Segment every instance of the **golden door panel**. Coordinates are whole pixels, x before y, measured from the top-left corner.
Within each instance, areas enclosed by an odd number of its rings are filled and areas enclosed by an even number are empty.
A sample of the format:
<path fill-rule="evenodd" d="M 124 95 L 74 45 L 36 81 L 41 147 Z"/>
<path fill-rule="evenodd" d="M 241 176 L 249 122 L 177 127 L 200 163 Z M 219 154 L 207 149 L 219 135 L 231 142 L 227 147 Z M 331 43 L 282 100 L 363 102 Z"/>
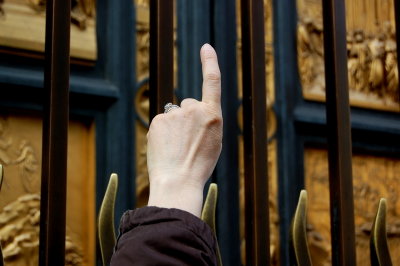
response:
<path fill-rule="evenodd" d="M 351 0 L 346 2 L 348 73 L 350 100 L 351 105 L 367 108 L 400 112 L 399 83 L 396 47 L 393 0 Z M 298 64 L 304 98 L 310 100 L 325 101 L 325 87 L 324 64 L 322 10 L 321 1 L 313 0 L 297 0 L 298 12 Z"/>
<path fill-rule="evenodd" d="M 0 46 L 38 52 L 44 52 L 45 28 L 45 12 L 46 0 L 4 0 L 0 2 Z M 75 58 L 91 60 L 96 60 L 97 56 L 96 30 L 95 15 L 95 0 L 72 0 L 71 23 L 72 21 L 71 32 L 71 56 Z"/>
<path fill-rule="evenodd" d="M 369 248 L 369 241 L 373 220 L 375 216 L 380 198 L 383 197 L 387 199 L 388 208 L 387 217 L 387 223 L 388 239 L 393 265 L 400 265 L 400 202 L 399 198 L 400 192 L 400 159 L 396 158 L 391 158 L 362 154 L 353 154 L 353 177 L 356 236 L 357 265 L 370 265 Z M 312 258 L 314 265 L 331 265 L 331 259 L 329 199 L 329 187 L 327 154 L 326 150 L 313 148 L 307 148 L 305 152 L 305 182 L 309 200 L 308 211 L 308 238 L 310 246 Z"/>
<path fill-rule="evenodd" d="M 0 163 L 4 165 L 5 176 L 0 194 L 0 237 L 6 265 L 38 265 L 38 259 L 40 204 L 40 196 L 42 125 L 40 117 L 34 116 L 8 115 L 0 115 Z M 66 251 L 66 265 L 94 265 L 95 257 L 95 180 L 94 129 L 94 125 L 87 125 L 78 121 L 70 121 L 69 130 L 68 159 L 67 204 L 67 228 Z"/>

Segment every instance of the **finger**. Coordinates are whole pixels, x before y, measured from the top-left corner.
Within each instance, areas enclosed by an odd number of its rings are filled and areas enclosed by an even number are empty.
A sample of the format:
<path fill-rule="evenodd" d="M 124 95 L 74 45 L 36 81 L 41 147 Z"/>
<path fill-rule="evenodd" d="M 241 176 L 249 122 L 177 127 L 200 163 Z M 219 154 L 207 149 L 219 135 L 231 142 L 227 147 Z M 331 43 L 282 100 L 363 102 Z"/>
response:
<path fill-rule="evenodd" d="M 201 49 L 200 54 L 202 65 L 203 80 L 202 93 L 202 100 L 203 102 L 220 106 L 221 92 L 221 77 L 220 70 L 218 64 L 217 54 L 210 44 L 205 44 Z"/>
<path fill-rule="evenodd" d="M 184 108 L 188 106 L 199 102 L 195 99 L 191 98 L 187 98 L 183 100 L 180 105 L 183 109 Z"/>

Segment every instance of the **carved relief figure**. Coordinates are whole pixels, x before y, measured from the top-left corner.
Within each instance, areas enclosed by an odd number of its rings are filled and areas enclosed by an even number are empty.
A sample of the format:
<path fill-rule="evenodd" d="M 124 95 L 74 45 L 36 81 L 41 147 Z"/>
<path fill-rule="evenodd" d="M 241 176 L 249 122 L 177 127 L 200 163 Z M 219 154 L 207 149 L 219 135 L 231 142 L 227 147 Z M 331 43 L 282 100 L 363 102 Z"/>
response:
<path fill-rule="evenodd" d="M 10 147 L 12 142 L 11 139 L 6 136 L 5 135 L 7 121 L 6 120 L 4 117 L 0 117 L 0 163 L 4 165 L 6 165 L 10 164 L 11 160 L 8 155 L 7 153 L 7 149 Z"/>
<path fill-rule="evenodd" d="M 149 26 L 148 20 L 147 23 L 143 21 L 137 21 L 136 28 L 136 43 L 138 56 L 137 57 L 137 65 L 136 63 L 137 68 L 137 72 L 138 80 L 141 80 L 149 76 L 149 49 L 150 45 Z M 138 10 L 140 12 L 144 12 L 139 10 Z"/>
<path fill-rule="evenodd" d="M 14 164 L 18 164 L 20 172 L 20 176 L 26 192 L 32 193 L 34 190 L 32 184 L 40 180 L 35 180 L 35 175 L 32 174 L 38 169 L 38 164 L 33 147 L 24 139 L 21 143 L 17 152 L 19 157 L 14 161 Z"/>
<path fill-rule="evenodd" d="M 303 52 L 299 52 L 299 60 L 302 64 L 299 64 L 299 71 L 301 75 L 302 82 L 308 84 L 312 84 L 310 89 L 313 90 L 322 91 L 325 85 L 323 75 L 324 69 L 323 52 L 323 48 L 322 25 L 318 24 L 316 21 L 306 18 L 303 23 L 299 25 L 298 32 L 298 47 L 299 51 L 305 51 Z"/>
<path fill-rule="evenodd" d="M 4 11 L 2 7 L 2 5 L 4 2 L 4 0 L 0 0 L 0 17 L 5 15 Z"/>
<path fill-rule="evenodd" d="M 368 82 L 368 77 L 369 71 L 368 62 L 370 59 L 370 53 L 369 48 L 365 42 L 365 37 L 363 31 L 358 30 L 353 32 L 353 40 L 349 39 L 348 50 L 349 54 L 348 65 L 348 73 L 349 87 L 354 89 L 357 92 L 365 92 L 367 88 Z"/>
<path fill-rule="evenodd" d="M 369 83 L 371 88 L 371 92 L 375 93 L 382 97 L 383 93 L 382 87 L 384 82 L 384 70 L 383 59 L 385 55 L 384 44 L 382 36 L 381 38 L 376 37 L 371 41 L 369 43 L 369 48 L 371 52 L 371 59 L 369 79 Z"/>
<path fill-rule="evenodd" d="M 46 1 L 44 0 L 28 0 L 28 2 L 29 6 L 37 12 L 39 13 L 45 11 L 46 5 Z"/>
<path fill-rule="evenodd" d="M 23 265 L 32 266 L 38 264 L 39 232 L 40 214 L 40 196 L 37 194 L 27 194 L 20 197 L 15 201 L 4 207 L 0 214 L 0 238 L 3 250 L 3 254 L 6 265 Z M 80 249 L 76 244 L 72 242 L 71 238 L 67 234 L 66 241 L 66 265 L 83 265 L 83 258 Z"/>
<path fill-rule="evenodd" d="M 136 5 L 144 6 L 145 7 L 149 7 L 149 0 L 135 0 Z"/>
<path fill-rule="evenodd" d="M 386 91 L 388 96 L 394 101 L 399 98 L 398 97 L 398 93 L 399 75 L 397 61 L 397 54 L 395 50 L 395 44 L 393 49 L 393 41 L 392 43 L 386 46 L 387 55 L 386 57 L 385 64 L 385 68 L 387 75 L 387 84 Z"/>
<path fill-rule="evenodd" d="M 385 47 L 386 58 L 385 59 L 385 69 L 387 76 L 386 93 L 394 102 L 399 96 L 398 90 L 399 78 L 398 73 L 397 56 L 395 36 L 395 31 L 390 23 L 386 23 L 384 26 L 384 33 L 386 38 Z"/>
<path fill-rule="evenodd" d="M 13 144 L 12 138 L 7 136 L 6 132 L 7 130 L 7 119 L 4 117 L 0 117 L 0 163 L 6 166 L 9 165 L 16 165 L 19 167 L 20 177 L 24 186 L 25 191 L 30 193 L 33 192 L 33 186 L 37 185 L 39 181 L 36 177 L 35 173 L 38 168 L 38 161 L 37 161 L 34 149 L 27 140 L 23 139 L 20 143 L 18 147 L 14 152 L 15 152 L 16 158 L 14 159 L 11 157 L 15 157 L 10 155 L 13 151 L 12 142 Z"/>
<path fill-rule="evenodd" d="M 71 22 L 82 30 L 86 29 L 87 19 L 94 17 L 95 13 L 95 4 L 94 0 L 71 0 Z M 37 12 L 44 12 L 46 7 L 46 0 L 28 0 L 29 6 Z"/>

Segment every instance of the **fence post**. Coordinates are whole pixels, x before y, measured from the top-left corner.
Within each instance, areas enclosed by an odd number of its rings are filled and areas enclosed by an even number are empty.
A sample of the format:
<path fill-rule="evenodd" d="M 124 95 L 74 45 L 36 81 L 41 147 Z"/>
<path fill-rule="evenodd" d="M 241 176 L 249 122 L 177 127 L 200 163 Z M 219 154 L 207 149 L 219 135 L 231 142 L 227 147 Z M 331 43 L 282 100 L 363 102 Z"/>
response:
<path fill-rule="evenodd" d="M 345 0 L 323 0 L 324 45 L 325 65 L 326 97 L 326 104 L 328 140 L 329 178 L 332 251 L 332 265 L 356 265 L 355 240 L 354 215 L 353 190 L 352 179 L 352 150 L 350 116 L 349 98 L 347 74 L 346 28 L 345 11 Z"/>
<path fill-rule="evenodd" d="M 270 261 L 269 240 L 269 222 L 267 148 L 266 94 L 265 67 L 264 13 L 263 0 L 241 0 L 242 53 L 243 89 L 243 124 L 245 175 L 245 227 L 246 249 L 246 265 L 269 265 Z"/>
<path fill-rule="evenodd" d="M 44 86 L 45 95 L 44 104 L 42 143 L 42 166 L 40 223 L 39 265 L 64 265 L 65 260 L 66 203 L 67 165 L 67 149 L 69 110 L 69 85 L 70 59 L 69 54 L 70 50 L 70 22 L 71 0 L 47 0 L 46 7 L 45 63 Z"/>
<path fill-rule="evenodd" d="M 151 0 L 150 3 L 150 85 L 150 120 L 158 114 L 163 112 L 164 105 L 168 102 L 173 102 L 173 38 L 174 34 L 173 29 L 173 0 Z"/>

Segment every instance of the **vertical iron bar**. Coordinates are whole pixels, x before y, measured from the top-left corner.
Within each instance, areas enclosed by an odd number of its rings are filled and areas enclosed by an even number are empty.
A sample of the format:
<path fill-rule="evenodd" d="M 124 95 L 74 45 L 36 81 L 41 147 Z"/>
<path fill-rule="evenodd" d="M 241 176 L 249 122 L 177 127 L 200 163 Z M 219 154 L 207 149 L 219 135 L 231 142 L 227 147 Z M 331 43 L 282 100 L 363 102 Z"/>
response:
<path fill-rule="evenodd" d="M 65 259 L 66 202 L 67 156 L 67 148 L 69 109 L 69 74 L 70 60 L 69 56 L 70 40 L 70 20 L 71 0 L 47 0 L 46 11 L 45 68 L 44 81 L 45 93 L 43 127 L 42 140 L 42 167 L 40 236 L 39 259 L 39 265 L 64 265 Z"/>
<path fill-rule="evenodd" d="M 240 217 L 239 210 L 239 172 L 236 167 L 231 167 L 239 164 L 238 138 L 240 130 L 237 119 L 238 103 L 237 79 L 231 77 L 237 77 L 236 52 L 237 31 L 236 18 L 236 1 L 226 0 L 220 1 L 210 0 L 210 42 L 214 47 L 218 55 L 218 61 L 221 71 L 221 80 L 223 96 L 221 99 L 221 105 L 224 122 L 222 149 L 220 157 L 212 178 L 214 182 L 218 183 L 218 198 L 217 211 L 218 215 L 217 224 L 217 233 L 222 259 L 224 265 L 235 266 L 241 265 L 239 221 Z"/>
<path fill-rule="evenodd" d="M 155 116 L 164 111 L 163 107 L 168 102 L 173 102 L 173 34 L 173 0 L 151 0 L 150 3 L 150 121 Z"/>
<path fill-rule="evenodd" d="M 396 36 L 396 42 L 397 46 L 396 50 L 397 56 L 397 62 L 399 74 L 400 77 L 400 59 L 399 55 L 400 39 L 400 0 L 394 0 L 395 12 L 395 18 Z M 398 100 L 400 103 L 400 82 L 398 85 Z"/>
<path fill-rule="evenodd" d="M 326 93 L 326 104 L 328 135 L 329 182 L 330 190 L 331 238 L 332 236 L 332 265 L 356 265 L 354 215 L 353 191 L 352 176 L 352 152 L 349 99 L 347 71 L 346 29 L 345 4 L 345 0 L 323 0 L 324 45 L 325 63 Z"/>
<path fill-rule="evenodd" d="M 246 252 L 246 265 L 269 265 L 270 261 L 269 254 L 269 221 L 268 188 L 267 154 L 266 115 L 266 93 L 265 70 L 264 10 L 263 0 L 242 0 L 241 5 L 242 37 L 242 60 L 243 82 L 243 125 L 245 168 L 245 213 L 246 217 L 245 224 Z"/>

